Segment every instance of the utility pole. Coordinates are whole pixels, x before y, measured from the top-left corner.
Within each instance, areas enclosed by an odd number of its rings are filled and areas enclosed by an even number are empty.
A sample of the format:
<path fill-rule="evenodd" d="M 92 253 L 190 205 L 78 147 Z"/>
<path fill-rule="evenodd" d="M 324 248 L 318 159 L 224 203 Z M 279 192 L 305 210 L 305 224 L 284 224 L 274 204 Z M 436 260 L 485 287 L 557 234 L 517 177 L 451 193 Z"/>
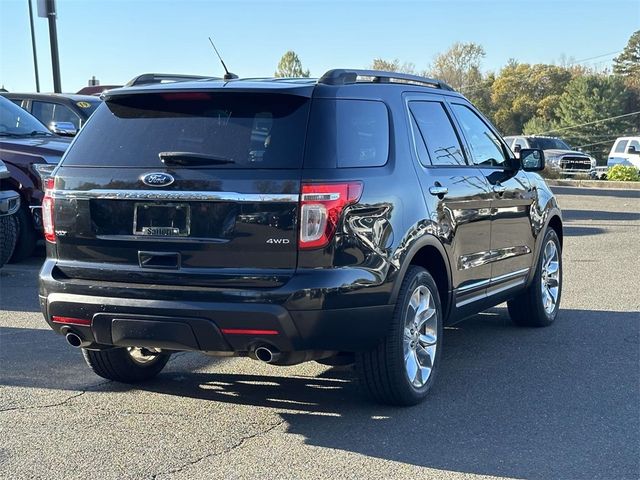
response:
<path fill-rule="evenodd" d="M 56 22 L 56 15 L 55 0 L 46 0 L 47 14 L 49 25 L 49 31 L 51 50 L 52 68 L 54 88 L 54 93 L 62 93 L 61 84 L 58 45 Z"/>
<path fill-rule="evenodd" d="M 36 92 L 40 92 L 39 77 L 37 58 L 36 43 L 34 29 L 33 13 L 32 4 L 32 0 L 28 0 L 29 17 L 30 23 L 30 27 L 32 46 L 34 67 L 36 88 Z"/>
<path fill-rule="evenodd" d="M 38 16 L 44 18 L 48 18 L 49 28 L 50 45 L 52 64 L 53 81 L 54 87 L 54 92 L 61 93 L 61 88 L 60 71 L 56 24 L 56 11 L 55 0 L 37 0 L 37 6 Z"/>

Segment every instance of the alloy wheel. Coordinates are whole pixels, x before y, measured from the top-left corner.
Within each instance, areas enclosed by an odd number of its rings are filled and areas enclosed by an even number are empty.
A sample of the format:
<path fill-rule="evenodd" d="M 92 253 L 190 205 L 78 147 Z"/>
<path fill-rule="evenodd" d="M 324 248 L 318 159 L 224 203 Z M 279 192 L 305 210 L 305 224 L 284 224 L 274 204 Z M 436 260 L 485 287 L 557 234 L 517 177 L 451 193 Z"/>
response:
<path fill-rule="evenodd" d="M 549 240 L 544 248 L 543 254 L 541 278 L 541 286 L 543 307 L 547 315 L 551 315 L 556 308 L 561 286 L 560 283 L 560 270 L 559 253 L 556 244 L 553 240 Z"/>
<path fill-rule="evenodd" d="M 433 296 L 427 286 L 419 285 L 411 294 L 405 320 L 403 341 L 405 368 L 408 379 L 415 388 L 421 388 L 426 384 L 431 375 L 436 356 L 438 327 L 438 317 Z"/>

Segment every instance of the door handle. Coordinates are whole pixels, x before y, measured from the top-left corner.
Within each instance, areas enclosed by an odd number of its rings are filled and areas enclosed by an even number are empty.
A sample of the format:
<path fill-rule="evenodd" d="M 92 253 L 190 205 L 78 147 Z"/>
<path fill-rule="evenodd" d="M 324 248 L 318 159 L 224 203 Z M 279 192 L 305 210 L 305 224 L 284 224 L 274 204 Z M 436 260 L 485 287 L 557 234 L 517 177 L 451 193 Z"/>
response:
<path fill-rule="evenodd" d="M 438 185 L 434 185 L 429 188 L 429 192 L 431 195 L 438 196 L 443 196 L 447 194 L 448 192 L 448 188 L 444 186 Z"/>
<path fill-rule="evenodd" d="M 499 184 L 497 184 L 493 186 L 493 190 L 495 194 L 501 195 L 506 191 L 506 187 Z"/>

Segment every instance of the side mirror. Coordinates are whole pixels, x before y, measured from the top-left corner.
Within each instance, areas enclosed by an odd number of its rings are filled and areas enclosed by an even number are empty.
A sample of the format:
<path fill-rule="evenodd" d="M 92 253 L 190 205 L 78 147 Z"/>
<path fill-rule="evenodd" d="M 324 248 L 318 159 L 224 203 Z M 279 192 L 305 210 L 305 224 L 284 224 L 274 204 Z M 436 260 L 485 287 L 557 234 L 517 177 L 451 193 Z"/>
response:
<path fill-rule="evenodd" d="M 636 149 L 637 148 L 633 145 L 630 145 L 627 150 L 627 154 L 633 154 L 640 155 L 640 151 Z"/>
<path fill-rule="evenodd" d="M 544 154 L 543 150 L 539 149 L 521 149 L 520 154 L 520 160 L 523 170 L 531 172 L 540 171 L 545 168 L 545 161 Z"/>
<path fill-rule="evenodd" d="M 49 129 L 54 133 L 65 136 L 74 136 L 77 134 L 77 130 L 74 124 L 70 122 L 54 122 L 49 123 Z"/>
<path fill-rule="evenodd" d="M 518 153 L 522 150 L 522 146 L 518 144 L 516 144 L 513 149 L 513 152 L 517 154 Z"/>

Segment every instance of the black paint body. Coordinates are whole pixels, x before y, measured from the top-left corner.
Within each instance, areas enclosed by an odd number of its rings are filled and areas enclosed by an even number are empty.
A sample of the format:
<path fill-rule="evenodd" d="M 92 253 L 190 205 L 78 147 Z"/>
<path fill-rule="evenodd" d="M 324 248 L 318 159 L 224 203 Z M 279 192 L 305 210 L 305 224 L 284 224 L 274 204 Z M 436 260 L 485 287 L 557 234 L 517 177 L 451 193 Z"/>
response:
<path fill-rule="evenodd" d="M 47 244 L 47 258 L 40 274 L 40 302 L 45 317 L 55 331 L 63 333 L 69 329 L 51 321 L 52 315 L 93 319 L 92 326 L 72 327 L 95 348 L 132 345 L 188 350 L 249 352 L 256 344 L 268 343 L 283 351 L 311 350 L 356 351 L 371 348 L 385 335 L 404 273 L 412 262 L 428 268 L 437 280 L 448 324 L 506 300 L 521 291 L 531 280 L 545 229 L 552 225 L 562 239 L 561 213 L 551 192 L 539 175 L 516 168 L 466 166 L 426 167 L 418 162 L 406 103 L 417 98 L 469 103 L 455 92 L 404 84 L 321 85 L 309 82 L 188 82 L 145 89 L 149 92 L 191 92 L 214 91 L 279 93 L 309 97 L 311 104 L 319 99 L 366 99 L 384 102 L 388 110 L 390 130 L 389 158 L 384 166 L 361 168 L 308 168 L 261 170 L 232 169 L 221 166 L 194 169 L 175 167 L 116 168 L 105 165 L 96 168 L 65 166 L 64 158 L 55 173 L 55 191 L 81 193 L 55 199 L 56 244 Z M 170 173 L 176 181 L 161 190 L 180 192 L 233 192 L 241 194 L 299 195 L 302 183 L 361 181 L 364 190 L 358 203 L 345 208 L 335 236 L 324 249 L 298 250 L 299 210 L 298 202 L 224 201 L 191 203 L 191 237 L 147 238 L 130 235 L 135 200 L 84 198 L 82 192 L 93 190 L 126 191 L 150 190 L 139 179 L 151 171 Z M 223 335 L 222 328 L 278 330 L 278 336 Z M 172 253 L 171 259 L 158 258 L 158 267 L 142 267 L 140 252 Z M 449 188 L 445 196 L 432 195 L 428 190 L 436 184 Z M 284 244 L 265 243 L 270 237 L 287 240 Z M 505 187 L 502 193 L 493 192 L 496 185 Z"/>

